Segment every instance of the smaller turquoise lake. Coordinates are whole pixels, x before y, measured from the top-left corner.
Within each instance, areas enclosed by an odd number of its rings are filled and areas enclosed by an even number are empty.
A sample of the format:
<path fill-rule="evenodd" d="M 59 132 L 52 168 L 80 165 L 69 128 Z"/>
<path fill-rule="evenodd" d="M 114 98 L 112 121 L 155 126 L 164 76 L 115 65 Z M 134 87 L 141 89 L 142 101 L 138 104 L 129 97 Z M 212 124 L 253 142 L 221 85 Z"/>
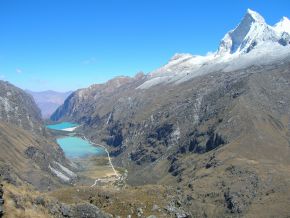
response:
<path fill-rule="evenodd" d="M 63 150 L 65 154 L 68 158 L 80 158 L 88 156 L 99 155 L 106 155 L 106 154 L 105 150 L 101 147 L 96 147 L 91 144 L 87 141 L 79 137 L 63 137 L 65 138 L 61 138 L 57 139 L 57 143 L 60 145 Z"/>
<path fill-rule="evenodd" d="M 75 127 L 79 125 L 80 124 L 68 122 L 63 122 L 61 123 L 50 125 L 45 126 L 50 129 L 57 130 L 63 130 L 63 129 Z"/>

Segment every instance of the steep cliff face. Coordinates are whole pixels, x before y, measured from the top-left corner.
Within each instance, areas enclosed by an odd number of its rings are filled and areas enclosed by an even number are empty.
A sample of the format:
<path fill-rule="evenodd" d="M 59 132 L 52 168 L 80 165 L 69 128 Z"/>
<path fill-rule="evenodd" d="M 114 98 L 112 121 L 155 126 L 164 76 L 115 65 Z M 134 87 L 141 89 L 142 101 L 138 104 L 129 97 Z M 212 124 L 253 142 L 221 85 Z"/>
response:
<path fill-rule="evenodd" d="M 32 132 L 36 134 L 42 134 L 43 130 L 43 124 L 40 111 L 32 97 L 20 89 L 8 83 L 9 82 L 0 81 L 0 120 L 17 126 L 26 130 Z"/>
<path fill-rule="evenodd" d="M 229 53 L 227 54 L 242 53 L 247 53 L 256 47 L 266 42 L 278 43 L 281 36 L 279 31 L 272 27 L 267 24 L 262 16 L 256 12 L 248 9 L 246 14 L 239 25 L 233 30 L 227 33 L 221 42 L 219 47 L 218 54 L 222 54 Z M 289 30 L 287 29 L 283 29 L 283 32 Z M 276 26 L 281 26 L 280 24 Z"/>
<path fill-rule="evenodd" d="M 40 111 L 36 105 L 32 97 L 20 89 L 6 82 L 0 81 L 0 146 L 1 150 L 0 157 L 0 174 L 9 182 L 16 184 L 23 181 L 28 182 L 40 189 L 47 190 L 60 185 L 62 183 L 69 183 L 73 178 L 63 173 L 60 166 L 70 167 L 62 151 L 57 144 L 53 142 L 46 132 L 41 116 Z"/>

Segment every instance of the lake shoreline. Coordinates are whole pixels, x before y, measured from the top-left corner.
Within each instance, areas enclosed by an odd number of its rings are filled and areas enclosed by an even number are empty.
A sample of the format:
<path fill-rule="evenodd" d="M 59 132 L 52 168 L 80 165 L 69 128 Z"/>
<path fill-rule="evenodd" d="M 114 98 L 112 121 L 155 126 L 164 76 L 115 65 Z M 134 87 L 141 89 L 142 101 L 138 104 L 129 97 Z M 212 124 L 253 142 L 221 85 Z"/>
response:
<path fill-rule="evenodd" d="M 56 141 L 63 151 L 67 159 L 69 160 L 77 166 L 76 172 L 79 176 L 79 180 L 75 184 L 88 185 L 91 187 L 101 183 L 104 184 L 116 181 L 121 177 L 113 165 L 111 159 L 110 155 L 106 147 L 92 142 L 88 139 L 82 134 L 76 133 L 75 130 L 81 125 L 74 123 L 65 122 L 61 123 L 47 125 L 47 128 L 55 133 Z"/>

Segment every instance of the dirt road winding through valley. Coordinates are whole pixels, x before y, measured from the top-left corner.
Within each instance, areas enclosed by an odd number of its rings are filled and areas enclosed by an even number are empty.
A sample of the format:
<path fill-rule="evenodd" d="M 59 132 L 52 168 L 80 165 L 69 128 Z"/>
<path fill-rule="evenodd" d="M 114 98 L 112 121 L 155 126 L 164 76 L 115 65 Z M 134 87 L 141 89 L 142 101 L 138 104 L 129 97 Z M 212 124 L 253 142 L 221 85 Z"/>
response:
<path fill-rule="evenodd" d="M 120 178 L 120 177 L 116 170 L 115 169 L 114 165 L 112 163 L 111 158 L 108 151 L 106 147 L 100 144 L 95 143 L 91 141 L 84 136 L 83 137 L 84 139 L 90 143 L 94 145 L 99 146 L 103 148 L 104 148 L 105 152 L 106 152 L 108 157 L 109 163 L 112 169 L 113 170 L 117 180 Z M 94 187 L 100 179 L 96 179 L 94 183 L 91 187 Z"/>

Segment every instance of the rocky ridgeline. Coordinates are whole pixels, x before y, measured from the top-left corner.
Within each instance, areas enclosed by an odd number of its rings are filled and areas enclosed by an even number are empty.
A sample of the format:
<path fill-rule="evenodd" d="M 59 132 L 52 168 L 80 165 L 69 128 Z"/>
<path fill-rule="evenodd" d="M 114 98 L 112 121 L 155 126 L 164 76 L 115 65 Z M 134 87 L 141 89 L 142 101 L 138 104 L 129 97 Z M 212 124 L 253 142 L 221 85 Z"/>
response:
<path fill-rule="evenodd" d="M 54 217 L 59 218 L 67 217 L 70 218 L 75 218 L 79 217 L 86 218 L 111 218 L 112 216 L 108 214 L 103 212 L 97 207 L 91 204 L 87 203 L 83 203 L 71 205 L 63 203 L 53 199 L 48 199 L 47 197 L 39 196 L 35 198 L 28 195 L 20 195 L 12 193 L 7 193 L 9 199 L 15 206 L 17 210 L 22 211 L 33 208 L 33 210 L 38 210 L 40 217 L 47 217 L 47 214 Z M 47 213 L 43 214 L 44 210 Z M 10 213 L 6 212 L 8 215 Z"/>
<path fill-rule="evenodd" d="M 66 217 L 73 218 L 77 217 L 90 218 L 111 218 L 112 216 L 103 212 L 97 207 L 91 204 L 87 203 L 80 204 L 74 205 L 70 205 L 58 202 L 58 201 L 46 203 L 44 199 L 40 198 L 37 198 L 35 203 L 38 205 L 40 204 L 44 207 L 48 208 L 50 214 L 51 214 L 55 217 L 60 217 L 58 218 Z"/>
<path fill-rule="evenodd" d="M 43 135 L 44 128 L 43 127 L 43 122 L 41 118 L 41 113 L 36 104 L 33 98 L 22 90 L 14 86 L 7 82 L 0 81 L 0 121 L 3 121 L 34 133 Z"/>

